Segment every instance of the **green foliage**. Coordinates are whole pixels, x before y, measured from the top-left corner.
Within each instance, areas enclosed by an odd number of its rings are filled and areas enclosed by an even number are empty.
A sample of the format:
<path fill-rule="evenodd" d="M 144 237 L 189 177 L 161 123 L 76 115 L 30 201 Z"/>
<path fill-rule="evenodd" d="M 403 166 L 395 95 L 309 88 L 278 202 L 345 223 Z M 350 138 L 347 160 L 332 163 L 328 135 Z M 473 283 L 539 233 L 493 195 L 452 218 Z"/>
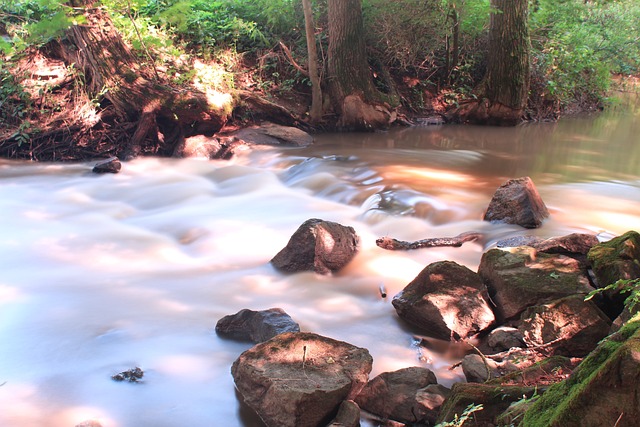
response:
<path fill-rule="evenodd" d="M 578 101 L 594 102 L 599 103 L 603 101 L 609 86 L 612 73 L 637 73 L 640 69 L 640 34 L 638 26 L 640 21 L 640 3 L 629 0 L 618 0 L 585 2 L 576 0 L 538 0 L 533 7 L 530 22 L 534 62 L 538 74 L 546 81 L 546 96 L 557 99 L 563 105 Z"/>
<path fill-rule="evenodd" d="M 613 292 L 621 294 L 629 294 L 625 299 L 625 305 L 630 312 L 633 312 L 640 302 L 640 279 L 621 279 L 602 288 L 596 289 L 592 291 L 585 297 L 585 301 L 589 300 L 606 292 Z"/>
<path fill-rule="evenodd" d="M 140 8 L 140 15 L 150 18 L 151 22 L 169 29 L 189 46 L 208 49 L 233 47 L 241 51 L 269 46 L 282 35 L 298 27 L 298 23 L 290 18 L 298 16 L 294 13 L 294 2 L 290 0 L 255 1 L 243 0 L 150 0 Z"/>
<path fill-rule="evenodd" d="M 483 404 L 470 404 L 463 412 L 459 417 L 457 414 L 454 416 L 454 420 L 437 424 L 436 427 L 460 427 L 464 426 L 467 421 L 471 419 L 474 413 L 483 410 Z"/>
<path fill-rule="evenodd" d="M 10 41 L 4 40 L 0 43 L 0 48 L 6 55 L 22 50 L 29 46 L 40 46 L 59 36 L 71 25 L 83 22 L 83 17 L 75 12 L 73 8 L 66 5 L 64 0 L 26 0 L 22 1 L 8 0 L 0 0 L 0 13 L 11 37 Z"/>
<path fill-rule="evenodd" d="M 14 76 L 7 67 L 0 63 L 0 125 L 8 126 L 15 125 L 24 121 L 28 113 L 31 102 L 30 96 L 18 82 Z"/>

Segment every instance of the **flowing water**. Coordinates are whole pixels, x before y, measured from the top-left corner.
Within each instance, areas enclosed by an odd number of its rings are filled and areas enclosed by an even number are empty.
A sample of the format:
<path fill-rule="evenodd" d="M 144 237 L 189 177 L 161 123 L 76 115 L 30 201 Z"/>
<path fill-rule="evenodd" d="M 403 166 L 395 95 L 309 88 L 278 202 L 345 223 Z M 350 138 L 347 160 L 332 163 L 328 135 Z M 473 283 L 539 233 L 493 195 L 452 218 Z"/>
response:
<path fill-rule="evenodd" d="M 548 237 L 577 232 L 597 233 L 603 239 L 640 227 L 640 115 L 614 111 L 600 116 L 510 128 L 483 128 L 468 126 L 436 126 L 367 134 L 318 136 L 315 145 L 305 148 L 267 148 L 243 152 L 232 161 L 140 159 L 124 164 L 120 174 L 97 176 L 91 173 L 92 164 L 34 164 L 0 161 L 1 260 L 0 281 L 0 426 L 72 427 L 85 420 L 98 420 L 103 427 L 260 426 L 260 421 L 239 402 L 230 373 L 231 363 L 251 345 L 217 338 L 214 330 L 217 319 L 245 308 L 259 310 L 280 306 L 298 322 L 302 329 L 368 348 L 374 359 L 372 376 L 411 365 L 432 368 L 446 387 L 463 378 L 459 369 L 449 370 L 455 359 L 417 347 L 414 332 L 398 321 L 390 299 L 432 261 L 452 260 L 476 270 L 483 251 L 505 236 L 528 234 Z M 360 253 L 342 272 L 330 277 L 306 273 L 285 275 L 273 270 L 268 261 L 282 248 L 300 224 L 311 217 L 353 226 L 361 239 Z M 480 221 L 494 191 L 505 180 L 530 175 L 552 214 L 536 231 Z M 385 251 L 375 246 L 375 239 L 386 235 L 408 241 L 472 231 L 484 232 L 485 240 L 455 248 L 435 248 L 404 252 Z M 146 373 L 141 383 L 117 383 L 110 375 L 138 366 Z M 386 287 L 389 297 L 381 298 L 379 285 Z"/>

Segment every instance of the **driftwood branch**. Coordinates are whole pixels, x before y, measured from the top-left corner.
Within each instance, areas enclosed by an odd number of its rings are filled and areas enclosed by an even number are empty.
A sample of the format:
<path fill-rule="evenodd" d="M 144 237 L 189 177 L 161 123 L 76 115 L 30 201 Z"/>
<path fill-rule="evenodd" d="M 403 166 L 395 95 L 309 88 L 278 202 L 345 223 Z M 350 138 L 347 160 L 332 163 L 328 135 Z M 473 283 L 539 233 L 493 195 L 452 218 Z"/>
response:
<path fill-rule="evenodd" d="M 438 247 L 449 246 L 458 247 L 462 245 L 463 243 L 477 240 L 482 237 L 482 234 L 477 232 L 466 232 L 454 237 L 443 237 L 431 238 L 410 242 L 402 241 L 387 237 L 380 238 L 375 241 L 378 247 L 389 250 L 409 250 L 432 247 Z"/>

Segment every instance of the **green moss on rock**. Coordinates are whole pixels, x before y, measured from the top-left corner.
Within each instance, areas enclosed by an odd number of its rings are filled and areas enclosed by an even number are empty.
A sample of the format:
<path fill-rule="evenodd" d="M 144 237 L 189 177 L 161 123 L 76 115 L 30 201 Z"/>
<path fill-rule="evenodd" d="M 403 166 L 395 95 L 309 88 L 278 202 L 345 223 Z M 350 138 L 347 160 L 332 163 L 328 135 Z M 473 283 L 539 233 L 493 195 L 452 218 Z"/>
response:
<path fill-rule="evenodd" d="M 568 379 L 549 388 L 525 414 L 521 425 L 529 427 L 598 427 L 607 425 L 621 427 L 634 427 L 640 417 L 640 348 L 640 316 L 637 316 L 617 333 L 607 338 L 577 367 Z"/>

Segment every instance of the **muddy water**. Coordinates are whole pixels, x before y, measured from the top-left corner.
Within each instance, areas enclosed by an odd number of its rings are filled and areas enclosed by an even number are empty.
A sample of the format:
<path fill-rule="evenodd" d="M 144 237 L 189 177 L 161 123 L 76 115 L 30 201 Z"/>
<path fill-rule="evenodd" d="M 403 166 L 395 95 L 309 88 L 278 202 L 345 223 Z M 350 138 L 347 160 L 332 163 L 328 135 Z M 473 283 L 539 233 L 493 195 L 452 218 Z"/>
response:
<path fill-rule="evenodd" d="M 614 112 L 600 116 L 504 129 L 451 126 L 417 128 L 362 135 L 321 135 L 314 146 L 302 149 L 265 149 L 242 153 L 233 161 L 139 159 L 126 164 L 119 175 L 93 176 L 90 164 L 52 165 L 0 162 L 0 211 L 2 215 L 0 297 L 0 425 L 12 427 L 68 427 L 93 418 L 104 427 L 261 426 L 260 422 L 238 402 L 230 372 L 231 363 L 250 345 L 219 339 L 213 330 L 218 319 L 244 308 L 257 310 L 280 306 L 304 329 L 370 349 L 374 362 L 372 375 L 409 366 L 424 366 L 436 371 L 439 381 L 447 386 L 463 378 L 459 370 L 448 370 L 453 360 L 445 354 L 432 353 L 414 346 L 415 333 L 399 322 L 389 301 L 428 263 L 450 259 L 476 270 L 482 252 L 503 237 L 529 233 L 547 237 L 576 232 L 598 233 L 603 239 L 640 227 L 640 119 L 632 112 Z M 361 252 L 347 268 L 331 278 L 307 273 L 284 276 L 268 264 L 302 222 L 310 218 L 320 218 L 354 226 L 361 239 Z M 506 179 L 530 175 L 551 212 L 551 218 L 535 231 L 480 221 L 494 190 Z M 456 248 L 434 248 L 402 253 L 385 251 L 375 246 L 376 237 L 389 236 L 405 240 L 454 235 L 469 230 L 483 231 L 486 240 Z M 146 371 L 142 384 L 114 383 L 109 376 L 137 365 Z M 383 283 L 390 297 L 382 299 L 377 288 Z"/>

